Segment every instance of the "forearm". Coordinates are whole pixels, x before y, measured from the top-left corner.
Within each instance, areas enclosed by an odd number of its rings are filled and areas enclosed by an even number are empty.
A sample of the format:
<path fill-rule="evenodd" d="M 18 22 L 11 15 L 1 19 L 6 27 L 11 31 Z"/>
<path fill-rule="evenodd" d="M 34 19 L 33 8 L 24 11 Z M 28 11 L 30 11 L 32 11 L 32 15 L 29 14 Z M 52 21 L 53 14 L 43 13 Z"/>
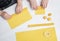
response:
<path fill-rule="evenodd" d="M 49 1 L 47 0 L 40 0 L 43 1 Z"/>
<path fill-rule="evenodd" d="M 49 0 L 45 0 L 47 1 Z"/>
<path fill-rule="evenodd" d="M 17 0 L 17 4 L 20 5 L 22 4 L 22 0 Z"/>

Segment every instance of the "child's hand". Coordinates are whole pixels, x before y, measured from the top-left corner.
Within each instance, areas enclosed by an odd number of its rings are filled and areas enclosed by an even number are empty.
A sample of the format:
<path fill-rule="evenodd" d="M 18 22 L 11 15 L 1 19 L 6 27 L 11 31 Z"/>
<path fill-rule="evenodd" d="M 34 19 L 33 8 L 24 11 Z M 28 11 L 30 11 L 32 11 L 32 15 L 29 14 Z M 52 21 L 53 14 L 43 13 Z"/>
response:
<path fill-rule="evenodd" d="M 42 0 L 41 2 L 41 6 L 44 8 L 46 8 L 48 3 L 48 0 Z"/>
<path fill-rule="evenodd" d="M 16 8 L 16 12 L 17 14 L 21 12 L 22 10 L 22 6 L 21 5 L 17 5 Z"/>
<path fill-rule="evenodd" d="M 37 4 L 36 0 L 29 0 L 27 1 L 31 4 L 30 5 L 33 9 L 37 9 Z"/>
<path fill-rule="evenodd" d="M 22 0 L 17 0 L 16 11 L 17 14 L 21 12 L 22 10 Z"/>
<path fill-rule="evenodd" d="M 30 4 L 33 9 L 37 9 L 37 4 L 36 0 L 28 0 Z M 41 2 L 41 6 L 44 8 L 46 8 L 48 3 L 48 0 L 42 0 Z"/>
<path fill-rule="evenodd" d="M 7 20 L 7 19 L 11 18 L 11 14 L 10 16 L 7 12 L 3 11 L 0 11 L 0 16 L 5 19 Z"/>

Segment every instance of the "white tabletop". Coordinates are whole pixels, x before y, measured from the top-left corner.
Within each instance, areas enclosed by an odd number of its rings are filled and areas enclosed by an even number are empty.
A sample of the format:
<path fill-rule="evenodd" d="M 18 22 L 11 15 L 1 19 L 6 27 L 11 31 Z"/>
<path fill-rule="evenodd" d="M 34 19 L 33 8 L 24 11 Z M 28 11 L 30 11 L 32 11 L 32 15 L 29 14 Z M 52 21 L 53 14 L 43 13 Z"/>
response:
<path fill-rule="evenodd" d="M 31 15 L 32 15 L 32 19 L 28 21 L 27 22 L 15 28 L 15 29 L 11 29 L 10 26 L 8 24 L 7 21 L 0 17 L 0 41 L 16 41 L 16 38 L 15 38 L 15 32 L 27 31 L 26 30 L 28 31 L 28 30 L 36 30 L 36 29 L 41 29 L 41 28 L 48 28 L 48 27 L 36 27 L 34 28 L 34 27 L 33 28 L 28 28 L 28 24 L 34 24 L 34 23 L 37 24 L 37 23 L 49 23 L 52 22 L 55 23 L 54 27 L 55 25 L 56 35 L 57 35 L 57 39 L 58 39 L 58 41 L 60 41 L 60 32 L 59 31 L 60 31 L 60 17 L 59 18 L 60 14 L 59 11 L 60 11 L 60 6 L 59 6 L 60 0 L 49 0 L 49 4 L 48 4 L 48 7 L 46 8 L 46 15 L 50 12 L 52 13 L 52 16 L 51 17 L 52 17 L 52 21 L 45 21 L 42 18 L 45 15 L 35 15 L 34 10 L 31 9 L 29 3 L 26 0 L 23 0 L 23 9 L 24 7 L 27 7 Z M 14 5 L 4 10 L 5 11 L 8 12 L 9 14 L 12 15 L 13 13 L 15 13 L 15 6 L 16 6 L 16 4 L 13 5 Z M 38 2 L 38 5 L 39 5 L 39 2 Z M 36 20 L 36 19 L 38 19 Z M 37 21 L 37 20 L 39 20 Z"/>

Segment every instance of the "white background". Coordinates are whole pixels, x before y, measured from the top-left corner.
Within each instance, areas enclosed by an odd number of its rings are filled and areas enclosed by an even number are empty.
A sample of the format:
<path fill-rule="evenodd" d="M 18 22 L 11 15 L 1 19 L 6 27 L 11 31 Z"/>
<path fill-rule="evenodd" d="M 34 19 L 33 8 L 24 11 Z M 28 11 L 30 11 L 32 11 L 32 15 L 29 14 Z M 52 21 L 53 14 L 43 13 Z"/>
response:
<path fill-rule="evenodd" d="M 36 15 L 34 14 L 34 10 L 31 9 L 28 2 L 24 0 L 23 1 L 23 8 L 26 7 L 27 7 L 32 16 L 32 19 L 25 23 L 19 26 L 14 29 L 11 29 L 7 22 L 7 21 L 0 17 L 0 41 L 16 41 L 16 37 L 15 33 L 18 32 L 24 31 L 33 30 L 44 28 L 49 28 L 47 27 L 38 27 L 32 28 L 28 28 L 28 24 L 41 23 L 47 23 L 54 22 L 56 24 L 54 26 L 56 31 L 57 39 L 59 41 L 60 41 L 60 31 L 59 33 L 60 29 L 60 11 L 59 13 L 60 9 L 60 5 L 58 4 L 60 4 L 60 0 L 49 0 L 49 3 L 47 8 L 46 9 L 46 15 L 45 13 L 46 17 L 48 13 L 51 12 L 52 14 L 51 19 L 52 17 L 52 21 L 43 20 L 43 18 L 41 18 L 45 15 Z M 14 5 L 4 10 L 5 11 L 9 13 L 11 16 L 13 12 L 14 14 L 15 12 L 15 8 L 16 4 L 14 4 Z M 38 0 L 38 4 L 39 6 L 39 2 Z M 50 26 L 49 25 L 49 27 L 50 27 Z"/>

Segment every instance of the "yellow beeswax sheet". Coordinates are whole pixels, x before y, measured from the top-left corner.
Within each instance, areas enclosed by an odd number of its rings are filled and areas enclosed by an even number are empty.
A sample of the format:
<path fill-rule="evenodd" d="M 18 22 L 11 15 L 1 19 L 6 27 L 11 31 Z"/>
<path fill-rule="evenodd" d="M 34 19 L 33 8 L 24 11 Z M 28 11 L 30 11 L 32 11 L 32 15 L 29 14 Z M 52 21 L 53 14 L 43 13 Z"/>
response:
<path fill-rule="evenodd" d="M 35 14 L 42 15 L 40 14 L 45 14 L 45 9 L 41 6 L 40 5 L 37 9 L 36 11 L 35 9 Z"/>
<path fill-rule="evenodd" d="M 32 18 L 30 14 L 31 13 L 29 13 L 27 8 L 24 8 L 22 12 L 19 14 L 13 14 L 11 18 L 7 20 L 8 23 L 12 29 L 13 29 L 18 26 L 24 23 Z"/>
<path fill-rule="evenodd" d="M 55 29 L 53 28 L 45 28 L 43 29 L 35 30 L 23 32 L 17 32 L 16 35 L 16 41 L 57 41 L 56 34 L 55 33 Z"/>

